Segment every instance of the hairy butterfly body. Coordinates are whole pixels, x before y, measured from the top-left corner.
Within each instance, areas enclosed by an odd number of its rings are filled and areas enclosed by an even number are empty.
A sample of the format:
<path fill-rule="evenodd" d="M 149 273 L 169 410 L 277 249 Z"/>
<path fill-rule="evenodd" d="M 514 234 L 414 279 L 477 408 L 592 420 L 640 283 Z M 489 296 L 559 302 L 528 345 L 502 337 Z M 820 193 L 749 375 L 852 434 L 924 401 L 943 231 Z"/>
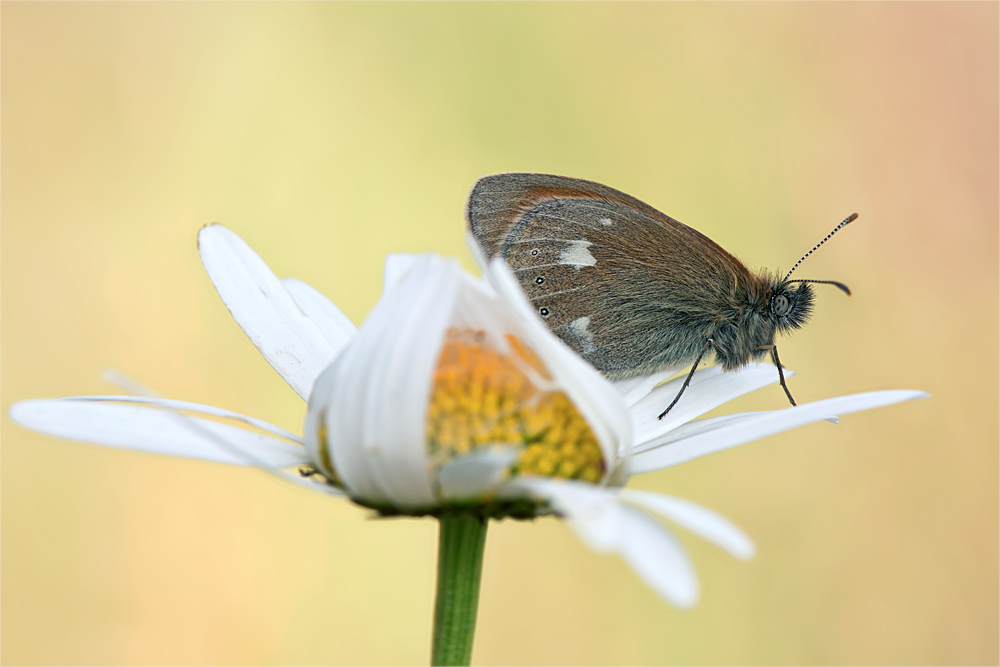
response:
<path fill-rule="evenodd" d="M 733 370 L 770 353 L 781 373 L 774 342 L 777 334 L 800 328 L 807 321 L 813 306 L 813 293 L 807 282 L 829 282 L 850 293 L 846 286 L 830 281 L 793 281 L 765 271 L 753 271 L 706 236 L 626 194 L 595 182 L 544 174 L 512 173 L 485 176 L 471 190 L 466 213 L 470 232 L 486 258 L 503 258 L 513 270 L 532 305 L 555 334 L 613 381 L 693 364 L 688 380 L 709 347 L 724 370 Z M 836 230 L 856 218 L 856 214 L 843 222 Z"/>

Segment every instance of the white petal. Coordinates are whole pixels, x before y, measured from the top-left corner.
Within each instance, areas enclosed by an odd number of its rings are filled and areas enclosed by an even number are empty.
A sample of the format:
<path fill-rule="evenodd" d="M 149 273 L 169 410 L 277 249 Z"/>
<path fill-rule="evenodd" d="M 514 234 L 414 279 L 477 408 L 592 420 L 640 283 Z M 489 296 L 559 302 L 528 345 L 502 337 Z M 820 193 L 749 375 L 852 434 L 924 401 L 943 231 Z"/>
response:
<path fill-rule="evenodd" d="M 486 275 L 489 269 L 490 262 L 486 257 L 476 238 L 471 232 L 466 232 L 466 246 L 481 270 L 485 280 L 489 280 Z"/>
<path fill-rule="evenodd" d="M 632 443 L 631 418 L 614 386 L 552 333 L 531 307 L 512 272 L 502 260 L 496 259 L 489 264 L 487 276 L 494 287 L 503 297 L 512 315 L 516 317 L 531 346 L 547 364 L 553 376 L 590 426 L 602 448 L 608 467 L 608 478 L 617 483 L 624 481 L 624 467 L 614 465 L 620 459 L 628 460 Z"/>
<path fill-rule="evenodd" d="M 128 403 L 150 405 L 173 410 L 180 410 L 200 413 L 241 422 L 272 434 L 299 444 L 304 444 L 301 437 L 291 432 L 262 420 L 247 416 L 220 408 L 182 401 L 146 396 L 98 395 L 94 396 L 78 396 L 58 399 L 62 401 L 107 402 L 114 403 Z"/>
<path fill-rule="evenodd" d="M 508 479 L 511 467 L 521 452 L 518 448 L 498 446 L 480 448 L 466 455 L 454 458 L 441 465 L 438 471 L 437 480 L 439 497 L 446 500 L 476 499 L 493 492 Z"/>
<path fill-rule="evenodd" d="M 679 608 L 691 608 L 698 602 L 700 591 L 697 574 L 684 548 L 673 535 L 654 520 L 638 511 L 627 509 L 623 512 L 623 535 L 622 556 L 643 581 L 657 594 Z"/>
<path fill-rule="evenodd" d="M 383 296 L 398 284 L 419 259 L 420 255 L 408 253 L 393 253 L 386 256 L 383 268 Z"/>
<path fill-rule="evenodd" d="M 304 314 L 316 324 L 320 332 L 334 348 L 334 355 L 338 354 L 357 333 L 358 328 L 334 303 L 318 290 L 303 281 L 293 278 L 283 278 L 282 282 Z"/>
<path fill-rule="evenodd" d="M 601 553 L 615 552 L 622 541 L 621 532 L 621 506 L 612 494 L 602 487 L 545 477 L 525 476 L 513 479 L 504 485 L 503 497 L 517 497 L 526 495 L 536 499 L 548 501 L 552 508 L 568 519 L 570 526 L 581 540 L 592 550 Z"/>
<path fill-rule="evenodd" d="M 252 465 L 277 469 L 307 462 L 306 450 L 301 447 L 257 433 L 197 417 L 185 416 L 167 410 L 112 403 L 57 399 L 22 401 L 11 406 L 9 414 L 14 421 L 24 426 L 53 436 L 96 444 L 239 465 Z"/>
<path fill-rule="evenodd" d="M 777 433 L 836 416 L 885 406 L 901 402 L 928 397 L 927 393 L 911 390 L 895 390 L 864 393 L 833 398 L 764 413 L 718 429 L 637 454 L 633 460 L 633 473 L 649 472 L 683 463 L 719 451 L 730 448 Z"/>
<path fill-rule="evenodd" d="M 728 426 L 736 425 L 757 415 L 768 414 L 770 411 L 752 411 L 754 412 L 736 413 L 697 420 L 689 422 L 653 439 L 642 442 L 636 445 L 633 451 L 636 454 L 669 445 L 672 443 Z M 839 424 L 839 417 L 831 416 L 818 421 L 827 421 L 834 424 Z"/>
<path fill-rule="evenodd" d="M 647 395 L 658 385 L 674 375 L 684 367 L 666 369 L 650 375 L 626 379 L 612 382 L 620 394 L 624 403 L 630 408 Z"/>
<path fill-rule="evenodd" d="M 592 549 L 599 552 L 619 554 L 654 592 L 678 607 L 686 608 L 695 605 L 699 596 L 699 587 L 696 573 L 682 545 L 662 526 L 641 512 L 621 504 L 612 490 L 587 484 L 539 477 L 523 477 L 512 481 L 506 486 L 527 492 L 536 498 L 545 499 L 563 516 L 580 539 Z"/>
<path fill-rule="evenodd" d="M 642 442 L 636 445 L 633 451 L 636 454 L 667 445 L 677 441 L 744 421 L 756 415 L 769 413 L 766 411 L 753 411 L 755 412 L 736 413 L 697 420 L 686 423 L 653 440 Z"/>
<path fill-rule="evenodd" d="M 412 280 L 404 279 L 403 284 L 410 282 L 391 307 L 393 312 L 381 332 L 381 340 L 371 370 L 375 382 L 370 385 L 370 399 L 367 405 L 368 426 L 364 444 L 374 476 L 382 480 L 390 501 L 397 505 L 423 505 L 433 501 L 425 431 L 434 371 L 437 366 L 447 327 L 460 282 L 461 269 L 458 262 L 426 255 L 411 271 Z"/>
<path fill-rule="evenodd" d="M 150 388 L 142 384 L 133 378 L 127 376 L 113 368 L 104 368 L 101 373 L 101 378 L 107 382 L 112 384 L 125 391 L 132 396 L 136 396 L 154 398 L 160 398 L 160 396 Z"/>
<path fill-rule="evenodd" d="M 303 435 L 310 458 L 326 474 L 349 479 L 344 485 L 351 495 L 361 497 L 363 492 L 372 485 L 360 446 L 362 426 L 359 417 L 364 397 L 358 392 L 344 391 L 338 380 L 354 375 L 350 367 L 355 359 L 342 353 L 317 379 L 310 397 L 305 420 Z M 341 441 L 359 444 L 354 451 L 346 449 L 337 454 L 335 444 Z M 337 420 L 342 416 L 347 417 L 347 421 L 330 424 L 329 419 Z M 333 470 L 326 465 L 327 457 L 333 463 Z M 376 497 L 376 491 L 368 490 L 369 497 Z M 357 337 L 352 343 L 358 345 Z"/>
<path fill-rule="evenodd" d="M 425 439 L 426 418 L 433 376 L 460 282 L 460 268 L 456 262 L 426 255 L 418 257 L 403 279 L 380 300 L 361 327 L 357 337 L 317 382 L 317 398 L 310 402 L 307 429 L 316 429 L 319 421 L 318 411 L 322 411 L 335 470 L 354 496 L 371 501 L 388 502 L 399 507 L 420 507 L 434 504 Z"/>
<path fill-rule="evenodd" d="M 236 322 L 268 362 L 302 398 L 307 399 L 317 376 L 335 357 L 336 349 L 320 330 L 319 326 L 296 302 L 288 290 L 263 261 L 240 237 L 222 225 L 215 224 L 204 227 L 199 234 L 199 253 L 211 280 Z"/>
<path fill-rule="evenodd" d="M 451 319 L 451 326 L 460 329 L 470 329 L 483 332 L 489 342 L 499 350 L 505 350 L 507 346 L 506 334 L 523 335 L 519 319 L 495 290 L 487 283 L 475 279 L 463 271 L 460 288 Z"/>
<path fill-rule="evenodd" d="M 652 492 L 625 489 L 620 492 L 620 499 L 656 513 L 710 542 L 737 558 L 744 560 L 751 559 L 755 552 L 754 544 L 748 535 L 725 517 L 694 502 L 680 498 Z"/>
<path fill-rule="evenodd" d="M 692 381 L 678 402 L 661 421 L 658 416 L 676 396 L 685 379 L 686 374 L 657 387 L 630 409 L 636 443 L 648 442 L 737 397 L 779 381 L 775 365 L 763 363 L 751 363 L 737 371 L 725 372 L 718 365 L 700 369 L 694 374 Z M 785 370 L 786 377 L 791 377 L 795 373 Z"/>

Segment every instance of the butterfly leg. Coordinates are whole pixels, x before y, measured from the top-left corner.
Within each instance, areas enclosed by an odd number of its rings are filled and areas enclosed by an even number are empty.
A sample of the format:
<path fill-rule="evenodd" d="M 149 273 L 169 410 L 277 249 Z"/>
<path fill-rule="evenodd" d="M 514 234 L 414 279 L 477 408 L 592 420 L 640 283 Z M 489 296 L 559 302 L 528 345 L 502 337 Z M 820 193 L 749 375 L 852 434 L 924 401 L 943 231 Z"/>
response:
<path fill-rule="evenodd" d="M 776 346 L 771 346 L 771 354 L 774 362 L 778 370 L 779 376 L 780 384 L 784 391 L 792 406 L 796 406 L 797 405 L 792 396 L 786 384 L 782 366 L 779 360 L 776 348 Z"/>
<path fill-rule="evenodd" d="M 719 350 L 718 346 L 713 339 L 709 338 L 706 342 L 695 361 L 680 390 L 673 400 L 663 412 L 658 417 L 659 421 L 672 409 L 691 382 L 693 375 L 706 351 L 707 351 L 710 345 Z"/>

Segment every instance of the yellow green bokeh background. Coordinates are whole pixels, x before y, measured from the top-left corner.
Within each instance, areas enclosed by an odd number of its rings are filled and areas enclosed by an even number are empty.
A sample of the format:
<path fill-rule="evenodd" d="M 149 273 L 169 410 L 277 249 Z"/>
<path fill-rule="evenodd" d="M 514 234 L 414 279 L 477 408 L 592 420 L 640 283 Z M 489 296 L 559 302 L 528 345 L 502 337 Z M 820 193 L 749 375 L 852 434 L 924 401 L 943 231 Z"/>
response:
<path fill-rule="evenodd" d="M 615 186 L 698 228 L 752 265 L 784 269 L 855 209 L 862 217 L 807 262 L 801 276 L 843 280 L 855 296 L 818 288 L 818 310 L 808 328 L 781 343 L 782 361 L 799 372 L 789 385 L 801 402 L 864 390 L 916 387 L 934 398 L 819 424 L 635 480 L 632 485 L 687 496 L 732 518 L 758 542 L 758 557 L 743 564 L 684 534 L 704 585 L 701 605 L 684 613 L 662 603 L 617 559 L 590 553 L 558 521 L 496 524 L 489 533 L 474 662 L 481 664 L 823 663 L 997 664 L 998 656 L 998 12 L 997 3 L 527 4 L 4 3 L 2 13 L 2 407 L 24 398 L 115 392 L 98 375 L 111 366 L 169 396 L 229 408 L 299 431 L 305 407 L 233 324 L 196 259 L 195 235 L 203 223 L 222 221 L 243 236 L 281 276 L 296 275 L 321 289 L 359 324 L 378 297 L 385 253 L 434 251 L 472 261 L 464 246 L 462 211 L 467 189 L 484 173 L 517 170 L 570 174 Z M 427 662 L 431 624 L 436 531 L 433 521 L 374 521 L 363 511 L 248 470 L 82 445 L 28 432 L 2 419 L 2 657 L 4 664 L 383 664 Z M 726 409 L 784 408 L 781 390 L 770 386 Z"/>

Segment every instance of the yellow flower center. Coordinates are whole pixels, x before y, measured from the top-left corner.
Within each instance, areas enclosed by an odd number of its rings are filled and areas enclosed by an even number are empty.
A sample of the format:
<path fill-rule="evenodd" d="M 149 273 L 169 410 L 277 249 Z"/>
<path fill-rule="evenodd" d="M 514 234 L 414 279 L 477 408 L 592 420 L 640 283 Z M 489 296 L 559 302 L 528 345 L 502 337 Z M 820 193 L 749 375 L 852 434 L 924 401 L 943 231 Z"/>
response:
<path fill-rule="evenodd" d="M 435 374 L 426 428 L 430 457 L 436 462 L 442 462 L 484 447 L 498 446 L 515 447 L 521 450 L 512 467 L 511 474 L 528 473 L 598 482 L 603 476 L 606 466 L 600 446 L 589 426 L 564 392 L 548 386 L 552 379 L 538 356 L 514 335 L 505 335 L 510 350 L 501 351 L 489 343 L 482 332 L 452 329 L 447 334 Z"/>

